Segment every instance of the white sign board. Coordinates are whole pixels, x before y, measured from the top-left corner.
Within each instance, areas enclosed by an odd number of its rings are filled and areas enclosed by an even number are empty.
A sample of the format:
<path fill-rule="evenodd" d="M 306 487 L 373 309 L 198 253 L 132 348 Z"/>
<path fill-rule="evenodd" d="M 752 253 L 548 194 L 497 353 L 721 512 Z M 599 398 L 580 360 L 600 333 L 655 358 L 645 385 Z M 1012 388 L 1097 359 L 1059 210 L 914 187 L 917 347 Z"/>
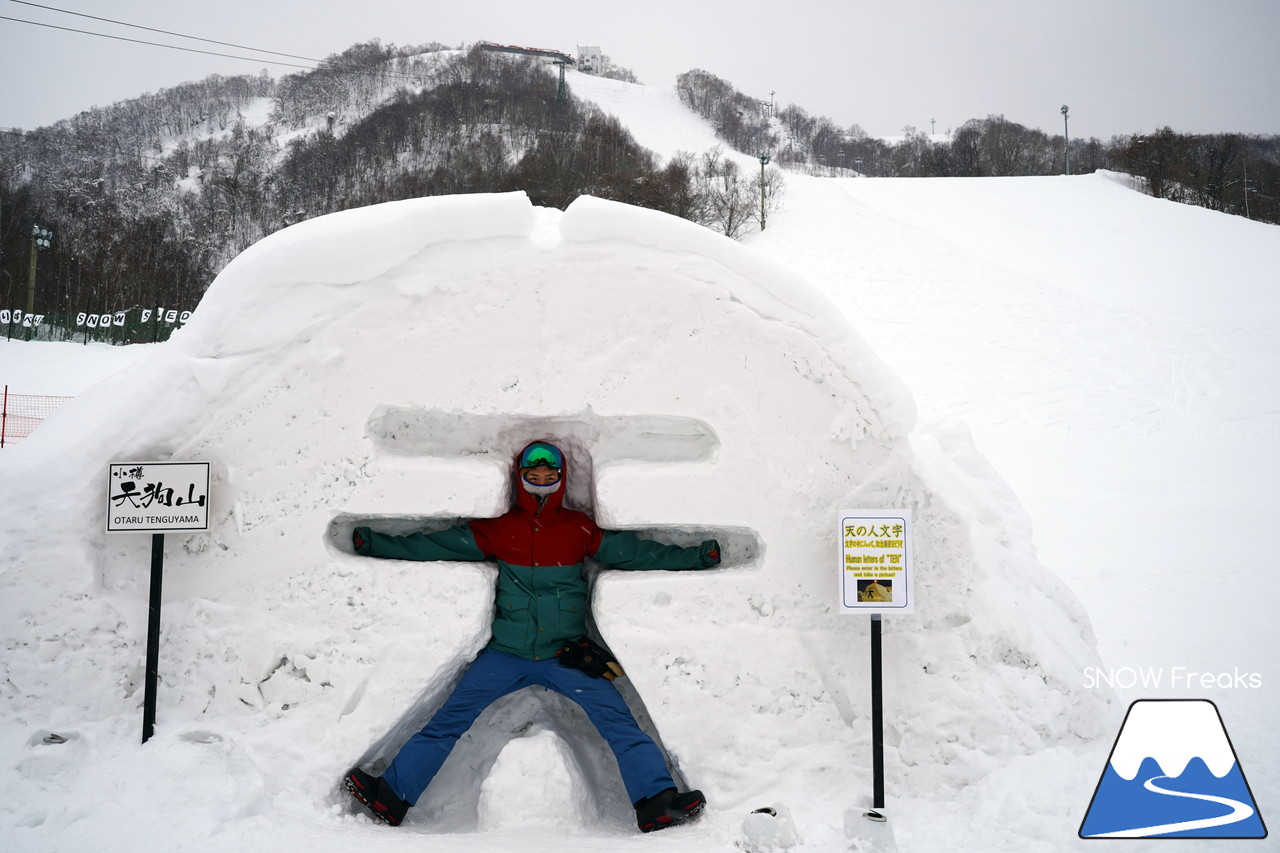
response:
<path fill-rule="evenodd" d="M 205 531 L 208 527 L 210 462 L 129 462 L 109 465 L 109 494 L 106 533 L 143 532 L 155 533 Z"/>
<path fill-rule="evenodd" d="M 913 613 L 915 603 L 912 564 L 912 534 L 911 513 L 910 509 L 854 509 L 840 511 L 838 534 L 841 542 L 840 555 L 840 612 L 866 614 Z"/>

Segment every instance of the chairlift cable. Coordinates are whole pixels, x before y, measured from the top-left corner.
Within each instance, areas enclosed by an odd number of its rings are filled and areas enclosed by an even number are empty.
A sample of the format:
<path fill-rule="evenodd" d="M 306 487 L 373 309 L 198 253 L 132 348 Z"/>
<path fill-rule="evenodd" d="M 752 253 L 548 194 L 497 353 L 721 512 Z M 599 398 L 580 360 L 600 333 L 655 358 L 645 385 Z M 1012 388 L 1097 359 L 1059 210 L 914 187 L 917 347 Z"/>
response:
<path fill-rule="evenodd" d="M 270 54 L 319 63 L 319 59 L 253 47 L 170 31 L 116 20 L 35 3 L 28 0 L 9 0 L 19 4 L 61 13 L 148 31 L 168 35 L 262 53 Z"/>

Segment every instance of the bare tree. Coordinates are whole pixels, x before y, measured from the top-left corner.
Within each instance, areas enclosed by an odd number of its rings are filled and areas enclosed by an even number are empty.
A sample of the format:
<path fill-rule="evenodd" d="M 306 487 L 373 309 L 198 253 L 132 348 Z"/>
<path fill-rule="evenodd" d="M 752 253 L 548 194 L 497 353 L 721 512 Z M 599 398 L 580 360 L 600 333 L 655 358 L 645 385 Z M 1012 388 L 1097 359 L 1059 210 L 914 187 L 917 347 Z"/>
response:
<path fill-rule="evenodd" d="M 754 209 L 756 197 L 751 180 L 743 174 L 742 169 L 736 161 L 724 157 L 722 149 L 717 148 L 703 154 L 696 178 L 697 190 L 704 200 L 704 224 L 735 240 L 741 236 L 749 222 L 755 217 Z"/>

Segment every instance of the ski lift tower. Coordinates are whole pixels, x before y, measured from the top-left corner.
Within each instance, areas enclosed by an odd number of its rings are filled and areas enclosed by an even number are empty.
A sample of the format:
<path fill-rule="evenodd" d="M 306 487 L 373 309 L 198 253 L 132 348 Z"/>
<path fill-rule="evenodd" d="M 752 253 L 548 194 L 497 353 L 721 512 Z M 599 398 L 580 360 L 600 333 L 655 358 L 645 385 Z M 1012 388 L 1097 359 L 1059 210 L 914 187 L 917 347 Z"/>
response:
<path fill-rule="evenodd" d="M 557 102 L 561 103 L 565 101 L 567 96 L 567 90 L 565 78 L 565 69 L 567 65 L 572 63 L 573 60 L 567 57 L 563 57 L 553 61 L 559 68 L 559 79 L 557 93 Z"/>
<path fill-rule="evenodd" d="M 511 45 L 502 45 L 484 41 L 477 43 L 480 48 L 489 51 L 515 54 L 533 57 L 542 61 L 551 63 L 559 66 L 559 82 L 557 94 L 557 102 L 563 102 L 567 94 L 565 79 L 565 66 L 574 64 L 574 59 L 569 55 L 557 50 Z"/>

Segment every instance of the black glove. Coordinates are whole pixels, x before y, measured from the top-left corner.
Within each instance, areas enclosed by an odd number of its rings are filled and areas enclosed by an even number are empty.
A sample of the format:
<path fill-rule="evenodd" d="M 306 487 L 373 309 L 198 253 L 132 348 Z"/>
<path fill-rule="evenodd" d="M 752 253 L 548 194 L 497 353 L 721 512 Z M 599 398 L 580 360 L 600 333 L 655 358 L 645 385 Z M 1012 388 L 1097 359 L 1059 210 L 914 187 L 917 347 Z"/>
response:
<path fill-rule="evenodd" d="M 708 568 L 713 567 L 719 564 L 721 559 L 719 542 L 713 539 L 702 542 L 699 549 L 699 557 L 703 567 Z"/>
<path fill-rule="evenodd" d="M 583 638 L 567 644 L 556 652 L 561 664 L 578 669 L 593 677 L 604 677 L 611 681 L 625 673 L 609 652 L 588 638 Z"/>
<path fill-rule="evenodd" d="M 366 526 L 361 526 L 353 529 L 352 534 L 352 543 L 355 553 L 367 555 L 372 549 L 372 544 L 371 540 L 372 532 L 370 528 Z"/>

